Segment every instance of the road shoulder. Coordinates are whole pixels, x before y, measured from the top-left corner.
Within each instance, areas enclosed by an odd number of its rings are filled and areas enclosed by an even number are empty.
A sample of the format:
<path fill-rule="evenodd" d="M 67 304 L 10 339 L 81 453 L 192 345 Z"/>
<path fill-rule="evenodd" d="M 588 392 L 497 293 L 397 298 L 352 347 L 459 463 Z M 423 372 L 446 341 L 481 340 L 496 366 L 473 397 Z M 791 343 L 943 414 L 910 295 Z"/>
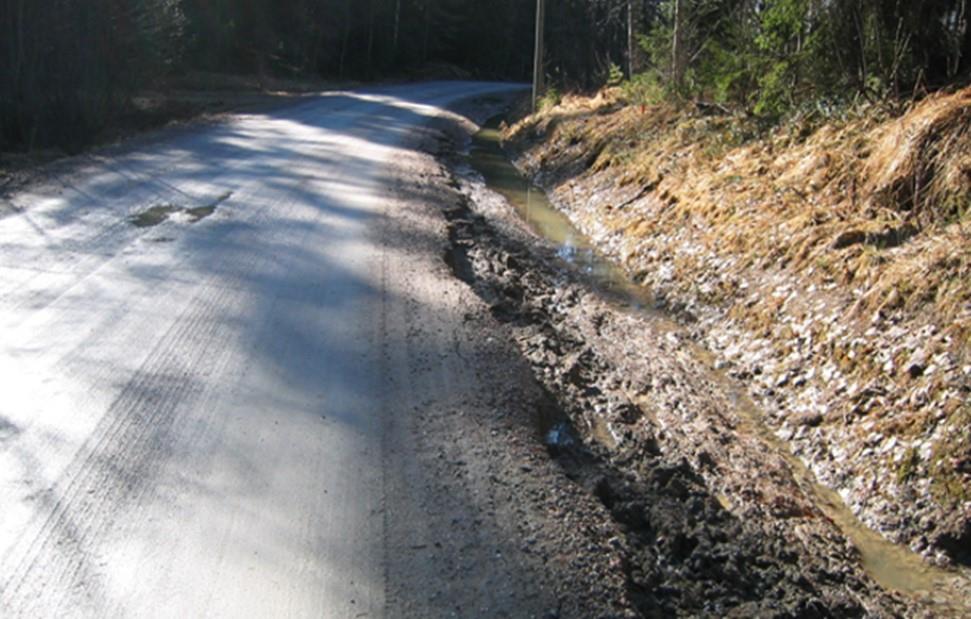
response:
<path fill-rule="evenodd" d="M 388 615 L 407 617 L 450 616 L 533 617 L 634 616 L 618 567 L 617 527 L 601 503 L 567 477 L 542 442 L 542 414 L 551 405 L 513 344 L 507 331 L 492 315 L 485 303 L 464 283 L 455 278 L 443 259 L 449 243 L 443 209 L 460 198 L 440 163 L 426 152 L 398 162 L 396 187 L 382 220 L 385 292 L 396 300 L 384 306 L 384 324 L 387 434 L 385 439 L 387 584 Z M 434 151 L 444 135 L 434 126 L 419 137 L 419 151 Z"/>

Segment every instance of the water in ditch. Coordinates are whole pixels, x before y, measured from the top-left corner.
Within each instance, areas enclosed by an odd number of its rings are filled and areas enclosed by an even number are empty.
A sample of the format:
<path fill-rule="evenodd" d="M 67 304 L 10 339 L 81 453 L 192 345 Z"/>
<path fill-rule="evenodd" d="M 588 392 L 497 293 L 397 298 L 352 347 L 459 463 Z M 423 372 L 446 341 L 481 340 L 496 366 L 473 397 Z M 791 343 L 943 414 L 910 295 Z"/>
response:
<path fill-rule="evenodd" d="M 645 309 L 654 306 L 648 290 L 631 282 L 627 275 L 617 266 L 597 253 L 588 239 L 573 226 L 569 219 L 548 201 L 544 192 L 525 179 L 509 161 L 501 147 L 499 125 L 503 117 L 499 116 L 488 121 L 483 129 L 473 137 L 469 160 L 474 169 L 482 175 L 490 188 L 503 196 L 517 211 L 523 219 L 536 234 L 554 243 L 560 257 L 577 268 L 603 291 L 625 305 Z"/>
<path fill-rule="evenodd" d="M 712 379 L 731 395 L 747 431 L 760 437 L 787 460 L 799 484 L 812 494 L 819 509 L 834 522 L 859 551 L 863 567 L 878 584 L 887 589 L 899 592 L 934 608 L 935 613 L 941 616 L 971 616 L 971 579 L 962 572 L 934 567 L 917 554 L 902 546 L 894 544 L 863 524 L 850 510 L 835 491 L 818 483 L 810 470 L 767 425 L 761 412 L 752 399 L 724 373 L 715 369 L 710 353 L 699 346 L 694 353 L 709 363 Z M 553 207 L 542 190 L 538 189 L 514 167 L 501 147 L 499 126 L 504 116 L 491 118 L 473 139 L 469 154 L 469 163 L 484 178 L 487 185 L 506 199 L 534 232 L 555 244 L 561 257 L 580 269 L 602 291 L 617 300 L 625 307 L 648 311 L 668 329 L 678 328 L 673 318 L 664 318 L 655 311 L 650 291 L 632 282 L 623 270 L 597 253 L 590 241 L 576 229 L 565 215 Z"/>

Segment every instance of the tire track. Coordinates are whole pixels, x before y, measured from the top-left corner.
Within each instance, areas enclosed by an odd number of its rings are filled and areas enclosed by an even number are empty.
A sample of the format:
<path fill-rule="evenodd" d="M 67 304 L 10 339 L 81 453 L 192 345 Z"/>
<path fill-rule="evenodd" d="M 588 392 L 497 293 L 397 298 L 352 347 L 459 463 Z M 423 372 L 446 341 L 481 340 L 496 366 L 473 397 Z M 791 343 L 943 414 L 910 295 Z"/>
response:
<path fill-rule="evenodd" d="M 54 486 L 47 501 L 51 505 L 47 517 L 24 538 L 31 540 L 26 549 L 13 551 L 7 558 L 3 572 L 11 575 L 0 590 L 0 596 L 13 612 L 36 593 L 28 584 L 31 579 L 40 576 L 44 590 L 70 591 L 80 576 L 95 577 L 86 548 L 88 540 L 98 538 L 114 523 L 113 513 L 139 501 L 152 479 L 152 468 L 165 454 L 165 440 L 180 410 L 184 410 L 204 391 L 204 384 L 192 378 L 202 369 L 211 370 L 221 349 L 227 355 L 225 343 L 232 334 L 213 318 L 224 311 L 225 288 L 213 296 L 208 286 L 193 301 L 190 308 L 166 333 L 134 377 L 127 384 L 67 469 L 75 472 Z M 52 573 L 50 567 L 42 574 L 36 573 L 41 561 L 58 555 L 57 570 Z M 105 505 L 113 505 L 112 513 L 104 509 Z"/>
<path fill-rule="evenodd" d="M 98 423 L 89 440 L 64 470 L 77 472 L 60 480 L 48 494 L 49 516 L 24 538 L 33 540 L 26 549 L 16 549 L 5 559 L 2 573 L 13 575 L 0 587 L 0 599 L 14 611 L 40 589 L 72 592 L 77 584 L 84 581 L 86 591 L 100 592 L 92 582 L 98 579 L 86 549 L 89 540 L 102 538 L 116 520 L 116 513 L 106 513 L 103 507 L 112 504 L 117 512 L 139 506 L 152 481 L 152 466 L 165 458 L 165 438 L 180 415 L 205 393 L 205 384 L 193 378 L 209 376 L 228 356 L 227 344 L 234 336 L 227 326 L 220 335 L 216 316 L 229 314 L 227 307 L 235 296 L 239 307 L 245 305 L 244 287 L 220 281 L 228 266 L 238 275 L 263 271 L 260 267 L 274 263 L 274 257 L 267 252 L 250 252 L 242 263 L 234 256 L 223 259 L 180 317 L 176 319 Z M 300 202 L 292 196 L 306 181 L 285 192 L 263 184 L 252 197 L 254 203 L 262 205 L 247 218 L 248 228 L 229 230 L 239 235 L 238 245 L 248 245 L 247 237 L 259 237 L 262 230 L 277 230 L 271 235 L 262 234 L 262 240 L 271 246 L 274 241 L 287 235 L 270 224 L 275 219 L 286 217 Z M 79 367 L 86 344 L 100 336 L 96 333 L 78 344 L 54 371 L 69 372 Z M 44 572 L 42 581 L 31 588 L 29 581 L 40 563 L 52 556 L 61 556 L 57 570 Z M 302 235 L 304 239 L 313 232 L 309 225 Z"/>
<path fill-rule="evenodd" d="M 27 421 L 7 454 L 22 450 L 27 473 L 12 480 L 28 489 L 44 486 L 32 499 L 11 486 L 2 497 L 22 501 L 25 525 L 3 539 L 11 548 L 0 560 L 0 615 L 97 615 L 166 603 L 154 590 L 140 599 L 119 594 L 115 586 L 130 587 L 129 596 L 145 590 L 122 579 L 115 559 L 130 560 L 176 589 L 212 596 L 215 605 L 247 596 L 229 580 L 215 590 L 199 589 L 171 550 L 141 547 L 157 535 L 180 535 L 168 521 L 159 529 L 139 524 L 168 513 L 161 500 L 172 475 L 197 474 L 211 464 L 217 472 L 232 466 L 236 441 L 222 446 L 214 461 L 198 445 L 272 431 L 260 426 L 260 406 L 227 397 L 239 384 L 226 382 L 230 372 L 242 379 L 251 364 L 262 388 L 293 390 L 269 404 L 293 440 L 302 427 L 287 423 L 288 406 L 314 407 L 315 372 L 339 366 L 341 358 L 321 362 L 315 357 L 359 353 L 358 344 L 344 346 L 342 324 L 363 324 L 366 351 L 378 351 L 382 343 L 370 337 L 368 317 L 353 304 L 372 302 L 373 259 L 366 241 L 367 229 L 381 214 L 378 205 L 385 163 L 394 161 L 403 131 L 417 122 L 408 104 L 394 112 L 396 94 L 389 89 L 388 101 L 352 100 L 353 114 L 321 121 L 335 110 L 316 103 L 277 118 L 260 118 L 247 138 L 255 141 L 252 161 L 213 176 L 217 182 L 245 181 L 233 200 L 245 201 L 232 221 L 190 229 L 168 255 L 144 257 L 122 250 L 138 241 L 117 223 L 92 231 L 108 211 L 74 219 L 58 232 L 62 248 L 95 250 L 59 277 L 36 276 L 55 296 L 28 316 L 6 314 L 22 331 L 2 348 L 30 364 L 31 376 L 60 388 L 55 397 L 77 395 L 79 422 L 59 428 L 61 408 L 45 418 L 48 401 L 39 393 L 37 421 Z M 314 488 L 313 467 L 289 478 L 272 469 L 277 462 L 297 471 L 286 444 L 277 444 L 274 451 L 260 455 L 258 473 L 271 477 L 252 491 L 251 513 L 243 517 L 246 532 L 272 537 L 273 547 L 216 559 L 221 576 L 239 576 L 246 565 L 273 569 L 270 557 L 250 558 L 264 550 L 308 561 L 294 572 L 292 561 L 273 574 L 291 581 L 282 609 L 332 608 L 370 599 L 373 560 L 360 550 L 373 542 L 371 524 L 386 515 L 360 511 L 368 505 L 354 490 L 384 483 L 370 469 L 373 452 L 335 443 L 341 480 L 331 498 L 296 498 L 293 513 L 308 515 L 298 523 L 263 522 L 260 518 L 280 489 L 267 490 L 272 479 L 295 479 L 302 488 Z M 367 439 L 381 430 L 367 406 L 372 390 L 362 373 L 349 371 L 344 422 Z M 303 327 L 289 330 L 287 320 L 274 315 L 292 308 L 297 321 L 323 311 L 334 315 L 305 326 L 335 332 L 323 347 L 295 339 L 315 335 Z M 209 502 L 198 489 L 178 488 L 178 516 Z M 334 549 L 335 557 L 314 557 L 289 547 L 304 542 L 316 528 L 320 549 Z M 218 426 L 238 422 L 212 417 L 228 403 L 249 414 L 226 436 Z M 160 266 L 191 275 L 190 281 L 154 279 Z M 203 555 L 211 546 L 207 542 L 186 552 L 209 569 Z M 249 582 L 267 600 L 277 600 L 273 590 L 250 577 Z M 420 90 L 449 98 L 459 85 Z M 233 514 L 234 502 L 199 513 Z M 378 128 L 366 115 L 386 113 L 389 121 Z M 184 171 L 158 170 L 170 181 Z M 259 341 L 273 342 L 271 354 L 259 349 Z M 235 514 L 218 526 L 238 526 Z M 50 334 L 31 345 L 31 338 L 46 330 Z M 146 179 L 140 186 L 148 195 L 154 186 Z M 202 520 L 195 535 L 210 533 Z M 329 516 L 334 522 L 320 522 L 313 515 Z M 350 571 L 359 584 L 343 580 Z M 191 464 L 177 460 L 188 453 Z M 311 127 L 291 127 L 303 120 Z"/>

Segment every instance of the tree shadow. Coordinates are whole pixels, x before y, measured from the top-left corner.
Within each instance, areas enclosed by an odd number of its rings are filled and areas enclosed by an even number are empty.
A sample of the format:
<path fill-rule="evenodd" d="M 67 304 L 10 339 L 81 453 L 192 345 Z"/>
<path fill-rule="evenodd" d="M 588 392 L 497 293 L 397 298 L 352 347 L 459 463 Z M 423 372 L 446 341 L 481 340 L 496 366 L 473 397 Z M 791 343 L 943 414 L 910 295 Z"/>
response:
<path fill-rule="evenodd" d="M 356 586 L 334 580 L 332 595 L 347 597 L 369 587 L 367 561 L 349 556 L 344 543 L 293 533 L 308 505 L 283 499 L 269 506 L 259 499 L 275 495 L 281 472 L 253 436 L 282 441 L 276 426 L 288 426 L 292 452 L 320 458 L 317 465 L 368 462 L 365 479 L 381 479 L 381 427 L 389 411 L 375 346 L 381 306 L 430 301 L 381 288 L 376 251 L 390 260 L 438 240 L 435 231 L 415 229 L 375 241 L 373 230 L 391 223 L 371 194 L 396 179 L 379 164 L 408 152 L 401 144 L 414 128 L 437 117 L 432 107 L 466 96 L 469 85 L 441 84 L 430 98 L 421 86 L 340 94 L 289 106 L 279 113 L 251 115 L 198 132 L 179 130 L 137 146 L 104 150 L 18 198 L 36 204 L 0 222 L 0 263 L 20 278 L 0 295 L 0 307 L 24 308 L 59 335 L 51 369 L 69 378 L 75 395 L 94 388 L 104 397 L 90 405 L 79 399 L 77 413 L 93 420 L 86 439 L 60 432 L 44 415 L 44 394 L 38 394 L 37 417 L 18 429 L 2 442 L 35 498 L 34 516 L 3 562 L 2 595 L 6 609 L 54 608 L 125 609 L 128 601 L 117 599 L 118 567 L 105 562 L 106 538 L 172 529 L 140 522 L 161 503 L 180 508 L 179 495 L 226 508 L 208 512 L 226 520 L 201 524 L 186 512 L 185 532 L 230 530 L 237 519 L 268 523 L 260 540 L 232 534 L 232 543 L 243 552 L 263 553 L 265 569 L 288 575 L 293 560 L 330 565 L 329 572 L 355 574 Z M 197 224 L 170 220 L 148 230 L 131 225 L 130 217 L 144 208 L 167 203 L 188 207 L 231 191 L 233 195 Z M 418 357 L 430 357 L 449 344 L 431 337 L 423 342 L 390 340 L 383 347 L 410 347 Z M 328 461 L 315 441 L 331 435 L 341 437 L 350 459 Z M 380 496 L 372 493 L 360 512 L 368 531 L 380 531 Z M 29 363 L 36 334 L 25 330 L 7 344 Z M 146 349 L 128 348 L 122 335 L 154 323 L 158 333 L 143 337 Z M 55 477 L 38 445 L 61 443 Z M 302 485 L 312 484 L 312 475 L 291 473 Z M 164 581 L 172 574 L 150 573 L 145 576 Z M 399 200 L 417 197 L 400 187 Z M 509 86 L 475 87 L 490 93 Z M 168 242 L 152 243 L 161 233 Z"/>

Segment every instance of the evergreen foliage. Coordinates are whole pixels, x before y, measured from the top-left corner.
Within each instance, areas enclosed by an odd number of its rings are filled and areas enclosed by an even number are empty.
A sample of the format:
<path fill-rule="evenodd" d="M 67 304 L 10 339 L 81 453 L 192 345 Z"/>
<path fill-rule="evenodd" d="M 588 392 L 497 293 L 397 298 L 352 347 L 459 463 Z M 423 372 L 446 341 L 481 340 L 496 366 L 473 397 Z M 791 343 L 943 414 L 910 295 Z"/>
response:
<path fill-rule="evenodd" d="M 958 81 L 966 81 L 971 73 L 971 40 L 967 0 L 926 0 L 911 2 L 904 0 L 656 0 L 655 20 L 644 25 L 642 44 L 652 64 L 647 73 L 663 86 L 668 95 L 713 101 L 774 118 L 807 103 L 865 98 L 902 97 L 927 92 Z"/>
<path fill-rule="evenodd" d="M 453 66 L 477 78 L 528 80 L 531 72 L 534 3 L 529 0 L 139 0 L 0 0 L 0 149 L 81 143 L 127 104 L 133 93 L 167 74 L 193 70 L 285 76 L 318 76 L 342 79 L 372 79 L 390 75 L 430 75 L 429 66 Z M 550 82 L 562 89 L 589 89 L 620 81 L 620 71 L 631 78 L 623 86 L 632 98 L 644 101 L 670 96 L 705 100 L 775 118 L 807 101 L 908 96 L 966 79 L 971 71 L 971 31 L 968 27 L 968 0 L 568 0 L 548 0 L 544 66 Z M 631 42 L 639 39 L 643 54 Z"/>

